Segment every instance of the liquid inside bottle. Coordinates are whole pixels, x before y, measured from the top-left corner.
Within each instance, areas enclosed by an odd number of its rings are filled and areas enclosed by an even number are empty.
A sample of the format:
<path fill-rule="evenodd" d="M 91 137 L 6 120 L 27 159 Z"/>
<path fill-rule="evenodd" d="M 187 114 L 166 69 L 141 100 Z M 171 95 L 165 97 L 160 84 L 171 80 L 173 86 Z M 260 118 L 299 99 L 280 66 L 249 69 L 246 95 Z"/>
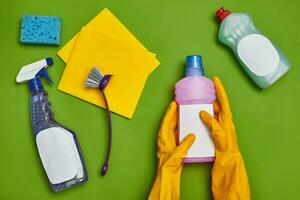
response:
<path fill-rule="evenodd" d="M 217 18 L 221 21 L 218 37 L 221 42 L 230 47 L 246 72 L 249 76 L 259 87 L 264 88 L 268 87 L 278 80 L 281 77 L 290 69 L 290 64 L 282 52 L 265 36 L 256 28 L 252 19 L 251 16 L 246 13 L 232 13 L 228 10 L 221 8 L 216 13 Z"/>
<path fill-rule="evenodd" d="M 50 104 L 47 98 L 47 92 L 42 88 L 41 83 L 37 84 L 32 81 L 38 82 L 41 81 L 36 79 L 29 82 L 31 93 L 31 100 L 30 104 L 31 112 L 31 119 L 33 131 L 35 135 L 38 151 L 44 168 L 50 183 L 51 187 L 54 191 L 59 191 L 77 184 L 87 181 L 87 175 L 82 153 L 76 136 L 74 132 L 64 127 L 55 121 L 53 114 L 50 107 Z"/>

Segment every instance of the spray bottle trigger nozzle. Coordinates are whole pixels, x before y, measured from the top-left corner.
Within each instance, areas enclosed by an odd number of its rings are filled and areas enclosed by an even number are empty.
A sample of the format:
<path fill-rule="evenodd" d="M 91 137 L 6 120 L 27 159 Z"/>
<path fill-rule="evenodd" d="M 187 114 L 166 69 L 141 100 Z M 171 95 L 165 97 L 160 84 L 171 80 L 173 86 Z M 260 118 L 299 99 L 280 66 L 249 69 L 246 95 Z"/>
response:
<path fill-rule="evenodd" d="M 53 82 L 50 77 L 46 69 L 47 68 L 42 68 L 36 75 L 36 77 L 44 77 L 47 81 L 49 83 L 53 83 Z"/>
<path fill-rule="evenodd" d="M 16 82 L 19 83 L 26 82 L 24 81 L 29 81 L 32 79 L 42 77 L 42 76 L 45 77 L 48 82 L 52 83 L 52 82 L 46 70 L 46 68 L 50 67 L 54 63 L 52 58 L 50 57 L 46 57 L 48 58 L 43 59 L 27 65 L 23 66 L 19 72 L 16 78 Z"/>

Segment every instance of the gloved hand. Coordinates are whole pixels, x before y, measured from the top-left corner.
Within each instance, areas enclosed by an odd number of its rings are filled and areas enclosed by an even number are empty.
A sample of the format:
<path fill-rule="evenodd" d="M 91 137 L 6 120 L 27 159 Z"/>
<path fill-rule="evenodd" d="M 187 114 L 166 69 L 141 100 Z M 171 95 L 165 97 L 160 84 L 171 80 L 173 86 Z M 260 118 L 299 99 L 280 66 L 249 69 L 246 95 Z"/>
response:
<path fill-rule="evenodd" d="M 250 200 L 250 193 L 247 175 L 242 156 L 239 150 L 237 143 L 236 132 L 228 99 L 223 86 L 219 78 L 216 77 L 213 79 L 216 90 L 218 102 L 214 103 L 215 118 L 203 110 L 199 113 L 202 120 L 211 130 L 212 138 L 213 138 L 216 150 L 216 159 L 212 171 L 212 191 L 215 200 Z"/>
<path fill-rule="evenodd" d="M 173 101 L 170 105 L 165 115 L 159 131 L 158 138 L 158 149 L 157 153 L 158 159 L 158 165 L 156 177 L 152 189 L 148 198 L 150 200 L 179 200 L 180 196 L 180 177 L 183 165 L 182 160 L 185 156 L 187 151 L 195 140 L 195 134 L 189 134 L 177 147 L 176 142 L 177 127 L 178 117 L 177 104 Z"/>

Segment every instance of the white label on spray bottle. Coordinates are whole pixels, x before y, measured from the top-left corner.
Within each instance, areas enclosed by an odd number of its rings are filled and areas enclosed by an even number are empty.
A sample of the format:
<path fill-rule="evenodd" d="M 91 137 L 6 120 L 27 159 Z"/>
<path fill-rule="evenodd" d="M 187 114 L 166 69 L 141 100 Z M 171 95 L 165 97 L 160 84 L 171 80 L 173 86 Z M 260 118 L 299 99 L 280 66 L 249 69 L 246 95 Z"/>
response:
<path fill-rule="evenodd" d="M 75 142 L 71 133 L 64 129 L 60 127 L 53 127 L 44 130 L 38 133 L 36 137 L 36 141 L 41 160 L 47 175 L 49 179 L 52 184 L 56 184 L 64 182 L 73 179 L 77 175 L 78 165 L 81 165 L 80 159 L 77 148 Z M 82 166 L 79 167 L 82 168 Z"/>
<path fill-rule="evenodd" d="M 251 72 L 258 76 L 265 76 L 275 71 L 280 61 L 280 58 L 278 53 L 276 49 L 270 41 L 270 40 L 262 35 L 258 34 L 251 34 L 241 39 L 237 47 L 237 52 L 239 57 L 243 62 L 249 69 Z"/>
<path fill-rule="evenodd" d="M 211 157 L 215 157 L 215 150 L 213 141 L 211 137 L 210 131 L 206 125 L 201 121 L 199 114 L 200 111 L 205 111 L 213 116 L 213 104 L 194 104 L 192 105 L 180 105 L 179 108 L 179 141 L 181 141 L 190 133 L 194 133 L 196 137 L 195 141 L 188 151 L 185 158 L 193 158 L 198 159 L 196 158 Z"/>

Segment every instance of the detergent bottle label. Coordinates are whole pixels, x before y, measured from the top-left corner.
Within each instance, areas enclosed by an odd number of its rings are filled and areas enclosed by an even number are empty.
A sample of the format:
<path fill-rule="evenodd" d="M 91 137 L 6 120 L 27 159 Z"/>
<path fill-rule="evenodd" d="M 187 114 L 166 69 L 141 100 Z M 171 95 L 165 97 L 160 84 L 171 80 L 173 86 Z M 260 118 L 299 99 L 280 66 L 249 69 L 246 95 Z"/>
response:
<path fill-rule="evenodd" d="M 213 104 L 194 104 L 190 105 L 179 105 L 179 141 L 182 141 L 187 135 L 191 133 L 195 134 L 196 138 L 193 144 L 189 149 L 185 157 L 185 160 L 203 162 L 209 162 L 213 160 L 215 156 L 215 149 L 213 141 L 211 137 L 210 131 L 208 127 L 200 120 L 199 115 L 199 111 L 205 111 L 209 113 L 209 114 L 213 116 Z"/>
<path fill-rule="evenodd" d="M 276 71 L 278 64 L 279 66 L 280 59 L 279 55 L 276 49 L 270 41 L 270 40 L 265 37 L 265 36 L 258 34 L 250 34 L 241 39 L 237 47 L 237 53 L 242 62 L 245 64 L 252 73 L 258 76 L 265 76 L 270 74 Z"/>

